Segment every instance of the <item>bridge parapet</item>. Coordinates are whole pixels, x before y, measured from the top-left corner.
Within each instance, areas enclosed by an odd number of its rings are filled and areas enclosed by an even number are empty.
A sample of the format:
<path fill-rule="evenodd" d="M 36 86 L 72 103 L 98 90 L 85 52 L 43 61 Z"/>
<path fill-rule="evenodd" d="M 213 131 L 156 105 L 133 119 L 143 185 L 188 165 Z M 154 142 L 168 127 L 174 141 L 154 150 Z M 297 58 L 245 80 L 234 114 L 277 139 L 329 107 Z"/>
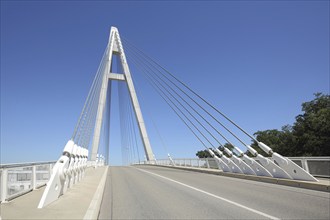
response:
<path fill-rule="evenodd" d="M 330 157 L 287 157 L 295 163 L 314 176 L 321 177 L 330 178 Z M 157 159 L 157 165 L 162 165 L 171 166 L 175 166 L 192 167 L 203 168 L 218 169 L 217 161 L 213 158 L 177 158 L 172 160 L 166 159 Z M 148 164 L 148 162 L 146 161 L 139 164 Z M 273 158 L 268 158 L 271 159 Z"/>
<path fill-rule="evenodd" d="M 1 203 L 0 208 L 1 211 L 0 218 L 5 219 L 97 219 L 102 198 L 107 171 L 107 166 L 99 166 L 96 170 L 93 162 L 92 165 L 85 170 L 85 176 L 81 181 L 74 185 L 71 190 L 68 190 L 64 197 L 49 205 L 40 210 L 38 207 L 39 201 L 46 187 L 41 187 L 37 190 L 33 190 L 8 202 Z"/>
<path fill-rule="evenodd" d="M 50 161 L 46 162 L 38 162 L 24 163 L 6 164 L 0 165 L 0 183 L 1 181 L 0 190 L 0 200 L 2 203 L 17 197 L 31 191 L 41 187 L 45 185 L 49 179 L 52 173 L 52 168 L 56 161 Z"/>
<path fill-rule="evenodd" d="M 42 187 L 46 185 L 50 178 L 53 172 L 53 168 L 56 162 L 57 161 L 47 161 L 45 162 L 35 162 L 23 163 L 1 164 L 0 167 L 0 202 L 4 203 L 34 190 Z M 99 159 L 96 161 L 87 161 L 87 167 L 97 167 L 104 166 L 104 157 L 100 155 Z"/>

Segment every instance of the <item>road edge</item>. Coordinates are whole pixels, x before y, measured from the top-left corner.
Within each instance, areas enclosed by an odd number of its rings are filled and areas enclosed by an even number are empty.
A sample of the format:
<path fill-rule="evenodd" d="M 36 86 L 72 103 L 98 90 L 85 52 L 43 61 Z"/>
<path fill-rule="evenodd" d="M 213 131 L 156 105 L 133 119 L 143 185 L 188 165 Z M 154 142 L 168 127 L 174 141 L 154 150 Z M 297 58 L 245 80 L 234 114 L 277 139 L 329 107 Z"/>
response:
<path fill-rule="evenodd" d="M 136 166 L 144 165 L 151 166 L 156 166 L 170 168 L 197 172 L 223 176 L 249 180 L 262 182 L 274 184 L 300 188 L 313 190 L 326 192 L 330 192 L 330 184 L 327 185 L 318 183 L 303 181 L 296 180 L 282 179 L 269 177 L 259 176 L 255 176 L 243 174 L 229 173 L 223 172 L 219 170 L 205 169 L 201 168 L 183 167 L 174 166 L 158 165 L 145 164 L 141 164 L 139 165 L 133 165 Z"/>
<path fill-rule="evenodd" d="M 100 210 L 102 198 L 103 196 L 108 170 L 109 167 L 107 166 L 103 174 L 100 182 L 95 193 L 94 194 L 93 198 L 87 210 L 83 219 L 85 220 L 98 219 L 98 215 Z"/>

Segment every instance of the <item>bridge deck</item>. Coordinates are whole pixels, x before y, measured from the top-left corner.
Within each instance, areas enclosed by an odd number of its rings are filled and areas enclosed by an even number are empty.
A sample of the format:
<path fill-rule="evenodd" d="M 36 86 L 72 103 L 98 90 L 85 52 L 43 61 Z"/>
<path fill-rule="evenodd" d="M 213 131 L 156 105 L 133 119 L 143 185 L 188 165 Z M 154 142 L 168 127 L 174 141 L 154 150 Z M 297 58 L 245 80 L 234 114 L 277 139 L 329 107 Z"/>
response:
<path fill-rule="evenodd" d="M 267 183 L 208 174 L 154 166 L 136 166 L 134 167 L 113 167 L 109 168 L 105 191 L 99 217 L 101 219 L 263 219 L 272 218 L 295 219 L 328 219 L 330 215 L 329 210 L 330 204 L 329 193 L 318 191 L 278 185 Z"/>
<path fill-rule="evenodd" d="M 95 203 L 92 201 L 106 168 L 107 167 L 100 167 L 95 170 L 94 168 L 88 168 L 82 181 L 75 185 L 70 189 L 61 198 L 42 209 L 36 209 L 40 200 L 45 187 L 41 188 L 30 193 L 28 193 L 13 200 L 8 203 L 1 204 L 1 215 L 2 219 L 73 219 L 84 219 L 84 217 L 95 210 L 89 210 L 90 205 Z"/>
<path fill-rule="evenodd" d="M 91 205 L 103 176 L 107 175 L 107 180 L 104 191 L 99 218 L 104 219 L 249 219 L 281 218 L 286 219 L 328 219 L 330 215 L 329 211 L 330 203 L 329 192 L 311 190 L 229 177 L 156 166 L 135 166 L 131 167 L 110 167 L 105 174 L 106 168 L 91 169 L 87 170 L 85 178 L 77 184 L 58 200 L 43 209 L 36 209 L 44 189 L 37 190 L 15 199 L 8 203 L 1 204 L 1 218 L 6 219 L 84 219 L 92 219 L 91 210 L 97 217 L 98 208 L 91 209 Z M 101 202 L 101 196 L 96 201 Z M 325 183 L 329 185 L 329 180 Z"/>

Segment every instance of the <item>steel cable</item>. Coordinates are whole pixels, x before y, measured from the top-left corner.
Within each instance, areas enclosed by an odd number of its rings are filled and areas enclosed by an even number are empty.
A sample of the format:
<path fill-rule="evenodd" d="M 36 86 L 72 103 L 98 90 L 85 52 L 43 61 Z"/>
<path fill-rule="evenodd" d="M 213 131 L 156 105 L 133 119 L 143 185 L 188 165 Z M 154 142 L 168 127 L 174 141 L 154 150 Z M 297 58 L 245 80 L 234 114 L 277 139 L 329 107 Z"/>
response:
<path fill-rule="evenodd" d="M 253 136 L 247 133 L 244 129 L 239 126 L 233 121 L 223 113 L 216 108 L 211 104 L 195 92 L 189 87 L 184 83 L 163 67 L 157 62 L 155 61 L 147 55 L 142 51 L 132 44 L 129 41 L 122 37 L 123 40 L 129 45 L 133 48 L 135 48 L 135 52 L 136 51 L 146 58 L 148 59 L 146 59 L 150 64 L 150 62 L 154 64 L 160 68 L 174 79 L 180 84 L 184 86 L 187 89 L 193 94 L 218 113 L 226 119 L 245 134 L 251 138 L 252 139 L 258 142 Z M 161 71 L 159 72 L 181 91 L 185 94 L 194 102 L 200 107 L 209 115 L 220 124 L 222 122 L 220 122 L 211 114 L 204 108 L 193 99 L 185 92 L 180 88 L 162 72 Z M 247 144 L 246 144 L 232 132 L 226 127 L 224 126 L 225 129 L 244 145 L 247 146 Z"/>

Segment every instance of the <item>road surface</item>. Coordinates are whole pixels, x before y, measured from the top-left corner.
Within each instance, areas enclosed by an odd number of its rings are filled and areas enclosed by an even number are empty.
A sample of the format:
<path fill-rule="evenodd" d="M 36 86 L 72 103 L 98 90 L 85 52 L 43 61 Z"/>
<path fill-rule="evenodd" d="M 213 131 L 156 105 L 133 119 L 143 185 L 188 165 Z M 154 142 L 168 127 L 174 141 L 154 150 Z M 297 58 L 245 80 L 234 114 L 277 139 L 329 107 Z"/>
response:
<path fill-rule="evenodd" d="M 152 166 L 134 166 L 132 167 L 110 167 L 108 173 L 107 180 L 100 211 L 99 219 L 329 219 L 330 215 L 330 202 L 329 193 L 285 186 L 227 177 L 194 172 L 168 168 Z"/>

